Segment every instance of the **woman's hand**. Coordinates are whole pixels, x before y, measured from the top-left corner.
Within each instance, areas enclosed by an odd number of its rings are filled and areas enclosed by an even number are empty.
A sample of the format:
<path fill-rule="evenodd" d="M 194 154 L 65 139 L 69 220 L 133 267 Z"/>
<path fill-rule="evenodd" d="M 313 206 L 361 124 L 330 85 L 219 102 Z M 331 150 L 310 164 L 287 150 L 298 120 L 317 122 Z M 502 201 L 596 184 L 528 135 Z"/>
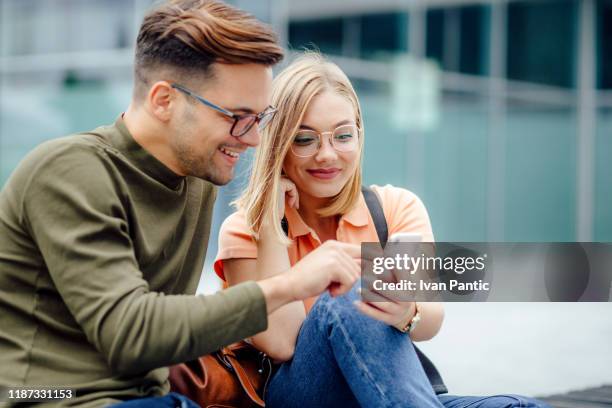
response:
<path fill-rule="evenodd" d="M 296 185 L 291 180 L 284 176 L 281 176 L 279 187 L 278 208 L 279 219 L 275 221 L 280 223 L 284 216 L 286 206 L 293 208 L 299 208 L 299 196 Z M 268 237 L 273 237 L 274 235 L 273 228 L 271 224 L 274 221 L 268 217 L 264 217 L 260 230 L 260 240 L 266 241 Z"/>
<path fill-rule="evenodd" d="M 299 196 L 296 185 L 289 179 L 285 176 L 281 176 L 280 183 L 278 204 L 279 206 L 280 221 L 284 215 L 285 210 L 285 206 L 292 208 L 299 209 Z"/>
<path fill-rule="evenodd" d="M 404 327 L 414 316 L 416 313 L 416 307 L 415 302 L 403 302 L 391 300 L 385 300 L 387 301 L 368 302 L 358 301 L 356 304 L 357 308 L 363 313 L 375 319 L 400 329 Z"/>
<path fill-rule="evenodd" d="M 415 302 L 400 302 L 380 297 L 385 301 L 356 301 L 355 304 L 359 311 L 373 318 L 388 324 L 400 330 L 404 328 L 409 321 L 413 318 L 416 313 L 416 306 Z M 410 338 L 414 341 L 424 341 L 433 338 L 439 331 L 444 319 L 444 313 L 443 304 L 439 302 L 423 302 L 419 304 L 420 322 L 410 333 Z M 367 294 L 369 298 L 373 295 L 373 291 Z"/>

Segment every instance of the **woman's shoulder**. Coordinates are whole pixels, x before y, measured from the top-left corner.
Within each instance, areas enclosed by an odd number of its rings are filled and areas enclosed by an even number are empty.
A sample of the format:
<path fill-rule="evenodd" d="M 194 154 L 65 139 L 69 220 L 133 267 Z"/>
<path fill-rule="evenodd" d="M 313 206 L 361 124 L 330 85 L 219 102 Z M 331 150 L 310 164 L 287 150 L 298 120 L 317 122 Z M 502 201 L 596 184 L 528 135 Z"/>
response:
<path fill-rule="evenodd" d="M 246 227 L 246 216 L 243 210 L 236 210 L 226 217 L 222 224 L 223 225 L 244 224 Z"/>
<path fill-rule="evenodd" d="M 241 211 L 236 211 L 227 217 L 222 224 L 219 232 L 217 253 L 213 267 L 218 276 L 225 281 L 224 267 L 223 263 L 225 260 L 239 258 L 257 258 L 257 247 L 252 237 L 250 229 L 247 225 L 245 214 Z"/>
<path fill-rule="evenodd" d="M 418 232 L 422 235 L 425 242 L 433 242 L 434 238 L 430 220 L 426 207 L 419 197 L 414 193 L 404 188 L 393 186 L 388 184 L 384 186 L 371 185 L 371 188 L 378 194 L 389 229 L 389 234 L 400 232 Z"/>
<path fill-rule="evenodd" d="M 220 237 L 224 235 L 232 235 L 251 236 L 252 234 L 251 228 L 248 225 L 246 218 L 246 214 L 241 210 L 237 210 L 231 214 L 225 219 L 221 225 L 219 233 Z"/>
<path fill-rule="evenodd" d="M 381 186 L 374 184 L 369 187 L 376 192 L 381 201 L 383 208 L 391 207 L 395 207 L 400 204 L 404 206 L 412 204 L 418 204 L 422 203 L 421 199 L 416 194 L 409 190 L 404 188 L 395 186 L 388 184 Z"/>

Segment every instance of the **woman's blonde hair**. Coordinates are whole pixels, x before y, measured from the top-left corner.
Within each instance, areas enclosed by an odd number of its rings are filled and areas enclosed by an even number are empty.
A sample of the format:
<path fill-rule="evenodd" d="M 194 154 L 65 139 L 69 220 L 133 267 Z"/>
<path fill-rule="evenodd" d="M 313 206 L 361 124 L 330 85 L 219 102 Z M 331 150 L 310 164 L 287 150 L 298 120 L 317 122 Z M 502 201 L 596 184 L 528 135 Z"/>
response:
<path fill-rule="evenodd" d="M 327 60 L 317 52 L 309 51 L 299 57 L 279 74 L 273 81 L 272 103 L 278 110 L 275 119 L 263 132 L 262 141 L 255 154 L 255 158 L 248 186 L 241 196 L 234 203 L 237 208 L 245 212 L 247 224 L 256 239 L 262 223 L 267 216 L 272 224 L 278 239 L 287 245 L 291 243 L 286 237 L 278 220 L 283 218 L 278 209 L 278 200 L 283 163 L 310 103 L 314 97 L 326 91 L 332 91 L 347 98 L 352 104 L 356 115 L 355 119 L 357 127 L 363 130 L 363 123 L 359 101 L 350 81 L 338 66 Z M 329 206 L 318 210 L 319 216 L 326 217 L 346 213 L 355 205 L 360 195 L 361 183 L 361 154 L 363 143 L 363 131 L 361 131 L 359 161 L 354 173 L 344 187 L 332 200 Z"/>

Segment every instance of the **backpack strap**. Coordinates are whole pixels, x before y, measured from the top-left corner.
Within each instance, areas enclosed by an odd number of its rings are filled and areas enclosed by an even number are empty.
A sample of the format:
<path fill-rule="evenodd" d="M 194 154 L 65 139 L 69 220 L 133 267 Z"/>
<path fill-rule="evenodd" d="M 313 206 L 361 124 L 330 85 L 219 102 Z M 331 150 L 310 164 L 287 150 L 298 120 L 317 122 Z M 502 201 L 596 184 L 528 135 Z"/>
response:
<path fill-rule="evenodd" d="M 388 227 L 380 200 L 378 196 L 370 187 L 363 185 L 361 189 L 369 211 L 372 217 L 381 246 L 384 248 L 388 239 Z"/>
<path fill-rule="evenodd" d="M 368 208 L 372 217 L 382 248 L 384 248 L 388 239 L 388 227 L 379 197 L 369 186 L 362 186 L 362 191 Z M 447 393 L 448 391 L 437 369 L 428 357 L 415 346 L 414 347 L 420 362 L 436 394 Z"/>
<path fill-rule="evenodd" d="M 288 230 L 288 222 L 286 217 L 284 215 L 283 218 L 281 221 L 281 227 L 286 236 L 288 236 L 289 235 Z"/>

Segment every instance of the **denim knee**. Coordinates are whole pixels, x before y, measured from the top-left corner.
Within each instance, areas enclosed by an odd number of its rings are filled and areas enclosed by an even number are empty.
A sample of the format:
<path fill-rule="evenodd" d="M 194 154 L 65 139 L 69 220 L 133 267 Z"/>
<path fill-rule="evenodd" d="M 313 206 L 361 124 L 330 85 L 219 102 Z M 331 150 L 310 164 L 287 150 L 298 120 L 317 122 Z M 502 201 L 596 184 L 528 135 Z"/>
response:
<path fill-rule="evenodd" d="M 359 281 L 349 292 L 341 296 L 336 297 L 332 297 L 327 293 L 321 295 L 307 316 L 305 324 L 309 326 L 314 325 L 329 335 L 335 327 L 342 327 L 343 331 L 364 337 L 382 339 L 385 334 L 395 336 L 401 337 L 403 342 L 406 336 L 385 323 L 374 319 L 362 313 L 355 307 L 354 302 L 360 299 L 359 288 Z"/>
<path fill-rule="evenodd" d="M 352 303 L 360 298 L 359 289 L 360 291 L 360 282 L 357 282 L 351 289 L 350 291 L 340 296 L 333 297 L 327 292 L 323 293 L 319 298 L 313 307 L 313 308 L 320 304 L 324 304 L 333 303 L 337 307 L 351 306 L 352 308 Z"/>
<path fill-rule="evenodd" d="M 321 295 L 312 308 L 309 315 L 318 320 L 325 320 L 331 317 L 338 317 L 345 321 L 344 317 L 351 316 L 360 315 L 353 303 L 354 301 L 359 299 L 360 296 L 358 292 L 359 288 L 359 281 L 349 292 L 341 296 L 333 297 L 327 292 Z M 330 312 L 333 311 L 333 316 Z"/>

